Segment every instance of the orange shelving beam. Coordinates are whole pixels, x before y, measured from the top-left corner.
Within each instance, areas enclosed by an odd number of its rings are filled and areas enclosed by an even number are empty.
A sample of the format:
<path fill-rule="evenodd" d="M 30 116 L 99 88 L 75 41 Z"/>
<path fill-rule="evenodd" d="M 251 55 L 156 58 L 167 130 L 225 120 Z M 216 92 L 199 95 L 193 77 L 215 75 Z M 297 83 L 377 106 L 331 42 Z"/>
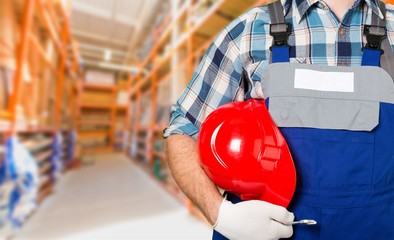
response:
<path fill-rule="evenodd" d="M 46 1 L 50 18 L 51 18 L 53 24 L 56 31 L 56 32 L 60 32 L 61 31 L 61 27 L 57 18 L 55 10 L 53 5 L 53 1 Z M 62 14 L 62 17 L 66 19 L 67 17 L 66 15 Z"/>
<path fill-rule="evenodd" d="M 12 120 L 12 116 L 13 116 L 10 111 L 1 111 L 0 109 L 0 119 Z"/>
<path fill-rule="evenodd" d="M 109 105 L 93 104 L 85 103 L 81 103 L 80 106 L 82 108 L 89 109 L 106 110 L 110 110 L 112 109 L 112 105 L 107 104 Z"/>
<path fill-rule="evenodd" d="M 82 120 L 84 121 L 79 121 L 78 125 L 110 125 L 111 123 L 111 121 L 109 120 Z"/>
<path fill-rule="evenodd" d="M 28 0 L 26 1 L 31 1 L 36 3 L 36 6 L 38 10 L 41 14 L 43 14 L 44 23 L 47 30 L 59 53 L 62 57 L 66 57 L 64 55 L 64 49 L 62 48 L 61 41 L 61 36 L 60 38 L 53 23 L 53 21 L 48 12 L 47 8 L 46 1 L 38 0 Z"/>
<path fill-rule="evenodd" d="M 127 110 L 128 108 L 128 106 L 127 105 L 121 106 L 123 105 L 118 105 L 116 106 L 117 110 Z"/>
<path fill-rule="evenodd" d="M 151 103 L 152 101 L 151 108 L 151 113 L 152 119 L 150 123 L 149 124 L 149 130 L 147 131 L 151 132 L 147 135 L 149 136 L 147 140 L 150 146 L 150 148 L 148 154 L 148 158 L 151 165 L 155 164 L 154 163 L 154 157 L 153 159 L 154 150 L 153 148 L 155 124 L 154 121 L 156 115 L 157 105 L 157 95 L 158 89 L 157 91 L 158 85 L 158 78 L 157 74 L 155 74 L 152 79 L 152 83 L 151 92 L 152 90 L 151 99 Z"/>
<path fill-rule="evenodd" d="M 55 124 L 56 128 L 59 128 L 61 121 L 61 112 L 62 108 L 61 103 L 62 103 L 65 80 L 66 62 L 68 58 L 68 50 L 67 52 L 68 43 L 71 42 L 70 23 L 69 16 L 67 15 L 63 5 L 60 2 L 60 13 L 63 20 L 63 25 L 61 26 L 58 21 L 55 11 L 54 6 L 52 1 L 48 1 L 46 6 L 47 10 L 52 18 L 54 27 L 58 31 L 56 32 L 61 32 L 61 48 L 59 49 L 61 58 L 58 68 L 57 75 L 58 79 L 57 90 L 56 102 L 57 102 L 55 109 Z M 69 90 L 73 92 L 73 89 Z"/>
<path fill-rule="evenodd" d="M 57 18 L 52 2 L 40 0 L 26 0 L 23 2 L 22 21 L 22 25 L 20 35 L 20 41 L 18 45 L 18 49 L 16 61 L 16 69 L 14 77 L 14 91 L 11 95 L 9 104 L 10 114 L 9 115 L 12 121 L 11 128 L 12 133 L 16 133 L 16 109 L 19 103 L 21 96 L 21 83 L 23 80 L 23 73 L 25 66 L 28 52 L 30 47 L 33 46 L 44 60 L 46 64 L 53 73 L 56 74 L 57 82 L 54 117 L 55 121 L 54 124 L 55 130 L 60 126 L 60 113 L 62 106 L 61 102 L 63 92 L 65 68 L 67 55 L 66 49 L 70 34 L 69 33 L 69 20 L 63 12 L 62 13 L 64 21 L 62 27 Z M 37 37 L 33 35 L 32 30 L 35 10 L 39 13 L 44 22 L 44 26 L 58 51 L 60 58 L 59 64 L 56 68 L 47 56 Z"/>
<path fill-rule="evenodd" d="M 100 90 L 105 91 L 112 91 L 110 92 L 114 91 L 114 89 L 115 87 L 111 85 L 96 84 L 88 83 L 83 83 L 82 85 L 84 89 Z"/>
<path fill-rule="evenodd" d="M 57 129 L 58 129 L 60 125 L 61 117 L 61 110 L 62 104 L 63 90 L 65 79 L 65 68 L 67 53 L 67 51 L 65 51 L 67 44 L 65 44 L 67 41 L 67 32 L 66 32 L 68 28 L 68 21 L 66 20 L 64 24 L 63 29 L 61 34 L 61 38 L 63 45 L 61 49 L 60 48 L 61 53 L 61 57 L 59 65 L 57 71 L 57 78 L 58 82 L 56 92 L 56 96 L 55 113 L 54 111 L 55 116 L 54 121 L 56 130 Z"/>
<path fill-rule="evenodd" d="M 16 131 L 16 112 L 19 101 L 21 94 L 21 84 L 23 80 L 23 72 L 25 68 L 25 60 L 27 57 L 29 46 L 29 35 L 32 27 L 33 21 L 33 14 L 35 6 L 34 1 L 26 0 L 24 2 L 20 36 L 20 40 L 18 45 L 18 49 L 16 63 L 16 68 L 14 78 L 14 90 L 10 97 L 10 101 L 9 106 L 11 112 L 12 118 L 10 133 L 15 135 Z"/>
<path fill-rule="evenodd" d="M 109 140 L 109 147 L 112 148 L 114 147 L 114 145 L 115 139 L 114 141 L 115 130 L 116 112 L 117 111 L 116 106 L 116 98 L 117 92 L 115 86 L 112 91 L 112 99 L 111 116 L 111 120 Z"/>
<path fill-rule="evenodd" d="M 49 59 L 48 58 L 43 48 L 39 42 L 36 36 L 34 36 L 30 31 L 29 34 L 29 38 L 31 42 L 38 51 L 41 56 L 44 60 L 47 65 L 52 71 L 54 73 L 56 73 L 56 69 L 51 60 Z"/>

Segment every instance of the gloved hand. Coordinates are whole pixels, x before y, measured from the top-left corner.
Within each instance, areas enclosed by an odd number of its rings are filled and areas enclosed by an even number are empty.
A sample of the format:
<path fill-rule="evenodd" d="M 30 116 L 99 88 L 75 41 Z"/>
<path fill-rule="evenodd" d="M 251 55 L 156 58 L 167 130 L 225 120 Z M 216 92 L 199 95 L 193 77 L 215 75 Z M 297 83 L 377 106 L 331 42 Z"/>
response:
<path fill-rule="evenodd" d="M 293 233 L 293 229 L 291 225 L 283 225 L 294 220 L 294 214 L 288 211 L 283 207 L 272 204 L 264 201 L 252 200 L 242 202 L 234 204 L 229 201 L 224 199 L 220 207 L 217 220 L 214 226 L 214 229 L 231 240 L 272 240 L 282 238 L 287 238 L 291 237 Z"/>

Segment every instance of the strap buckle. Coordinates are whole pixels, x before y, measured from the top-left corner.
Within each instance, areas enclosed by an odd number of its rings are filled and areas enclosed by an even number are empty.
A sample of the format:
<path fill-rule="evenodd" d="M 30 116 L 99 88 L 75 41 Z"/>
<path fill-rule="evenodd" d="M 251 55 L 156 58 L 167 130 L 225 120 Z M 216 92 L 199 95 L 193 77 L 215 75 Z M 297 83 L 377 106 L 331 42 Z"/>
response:
<path fill-rule="evenodd" d="M 369 25 L 365 25 L 364 28 L 363 34 L 366 36 L 367 42 L 364 48 L 376 50 L 380 50 L 383 55 L 383 50 L 381 50 L 381 44 L 384 38 L 385 39 L 387 36 L 387 31 L 385 27 L 379 26 Z"/>
<path fill-rule="evenodd" d="M 272 47 L 282 46 L 287 45 L 287 39 L 291 32 L 290 28 L 290 24 L 286 23 L 278 23 L 276 24 L 270 24 L 270 35 L 273 36 L 273 42 Z"/>

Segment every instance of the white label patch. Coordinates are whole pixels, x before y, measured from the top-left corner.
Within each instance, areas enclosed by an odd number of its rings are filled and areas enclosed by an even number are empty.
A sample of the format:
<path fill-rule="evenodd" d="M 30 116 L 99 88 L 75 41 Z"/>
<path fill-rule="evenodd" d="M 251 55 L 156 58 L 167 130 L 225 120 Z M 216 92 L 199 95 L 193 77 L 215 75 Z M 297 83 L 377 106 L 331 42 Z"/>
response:
<path fill-rule="evenodd" d="M 344 92 L 354 92 L 354 72 L 324 72 L 305 69 L 295 69 L 294 88 L 300 89 L 304 89 L 321 91 Z"/>

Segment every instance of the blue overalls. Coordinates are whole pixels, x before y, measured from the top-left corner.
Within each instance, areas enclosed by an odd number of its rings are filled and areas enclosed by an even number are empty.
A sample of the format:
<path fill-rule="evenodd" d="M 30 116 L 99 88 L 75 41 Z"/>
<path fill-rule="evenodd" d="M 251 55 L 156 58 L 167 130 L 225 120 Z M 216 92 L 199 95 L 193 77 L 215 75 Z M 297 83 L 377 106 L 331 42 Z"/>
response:
<path fill-rule="evenodd" d="M 283 37 L 284 17 L 275 15 L 270 17 L 274 24 L 271 34 L 274 38 L 274 44 L 272 48 L 272 63 L 264 71 L 262 80 L 263 91 L 271 116 L 280 129 L 290 148 L 297 171 L 297 185 L 295 194 L 288 209 L 295 214 L 296 219 L 314 219 L 319 224 L 311 226 L 294 225 L 294 234 L 291 239 L 303 240 L 330 239 L 334 240 L 347 239 L 367 240 L 374 239 L 394 239 L 394 139 L 394 87 L 392 69 L 388 70 L 380 67 L 381 57 L 393 54 L 391 48 L 387 48 L 385 53 L 381 55 L 381 45 L 389 46 L 385 35 L 385 22 L 373 16 L 371 27 L 365 26 L 364 32 L 367 37 L 367 44 L 363 51 L 362 67 L 335 67 L 289 63 L 289 47 L 282 43 L 288 39 Z M 228 239 L 214 231 L 213 240 Z M 227 198 L 235 203 L 240 201 L 238 197 L 230 194 Z M 277 1 L 270 14 L 280 12 Z M 380 8 L 385 12 L 383 3 Z M 393 69 L 394 62 L 389 63 Z"/>

